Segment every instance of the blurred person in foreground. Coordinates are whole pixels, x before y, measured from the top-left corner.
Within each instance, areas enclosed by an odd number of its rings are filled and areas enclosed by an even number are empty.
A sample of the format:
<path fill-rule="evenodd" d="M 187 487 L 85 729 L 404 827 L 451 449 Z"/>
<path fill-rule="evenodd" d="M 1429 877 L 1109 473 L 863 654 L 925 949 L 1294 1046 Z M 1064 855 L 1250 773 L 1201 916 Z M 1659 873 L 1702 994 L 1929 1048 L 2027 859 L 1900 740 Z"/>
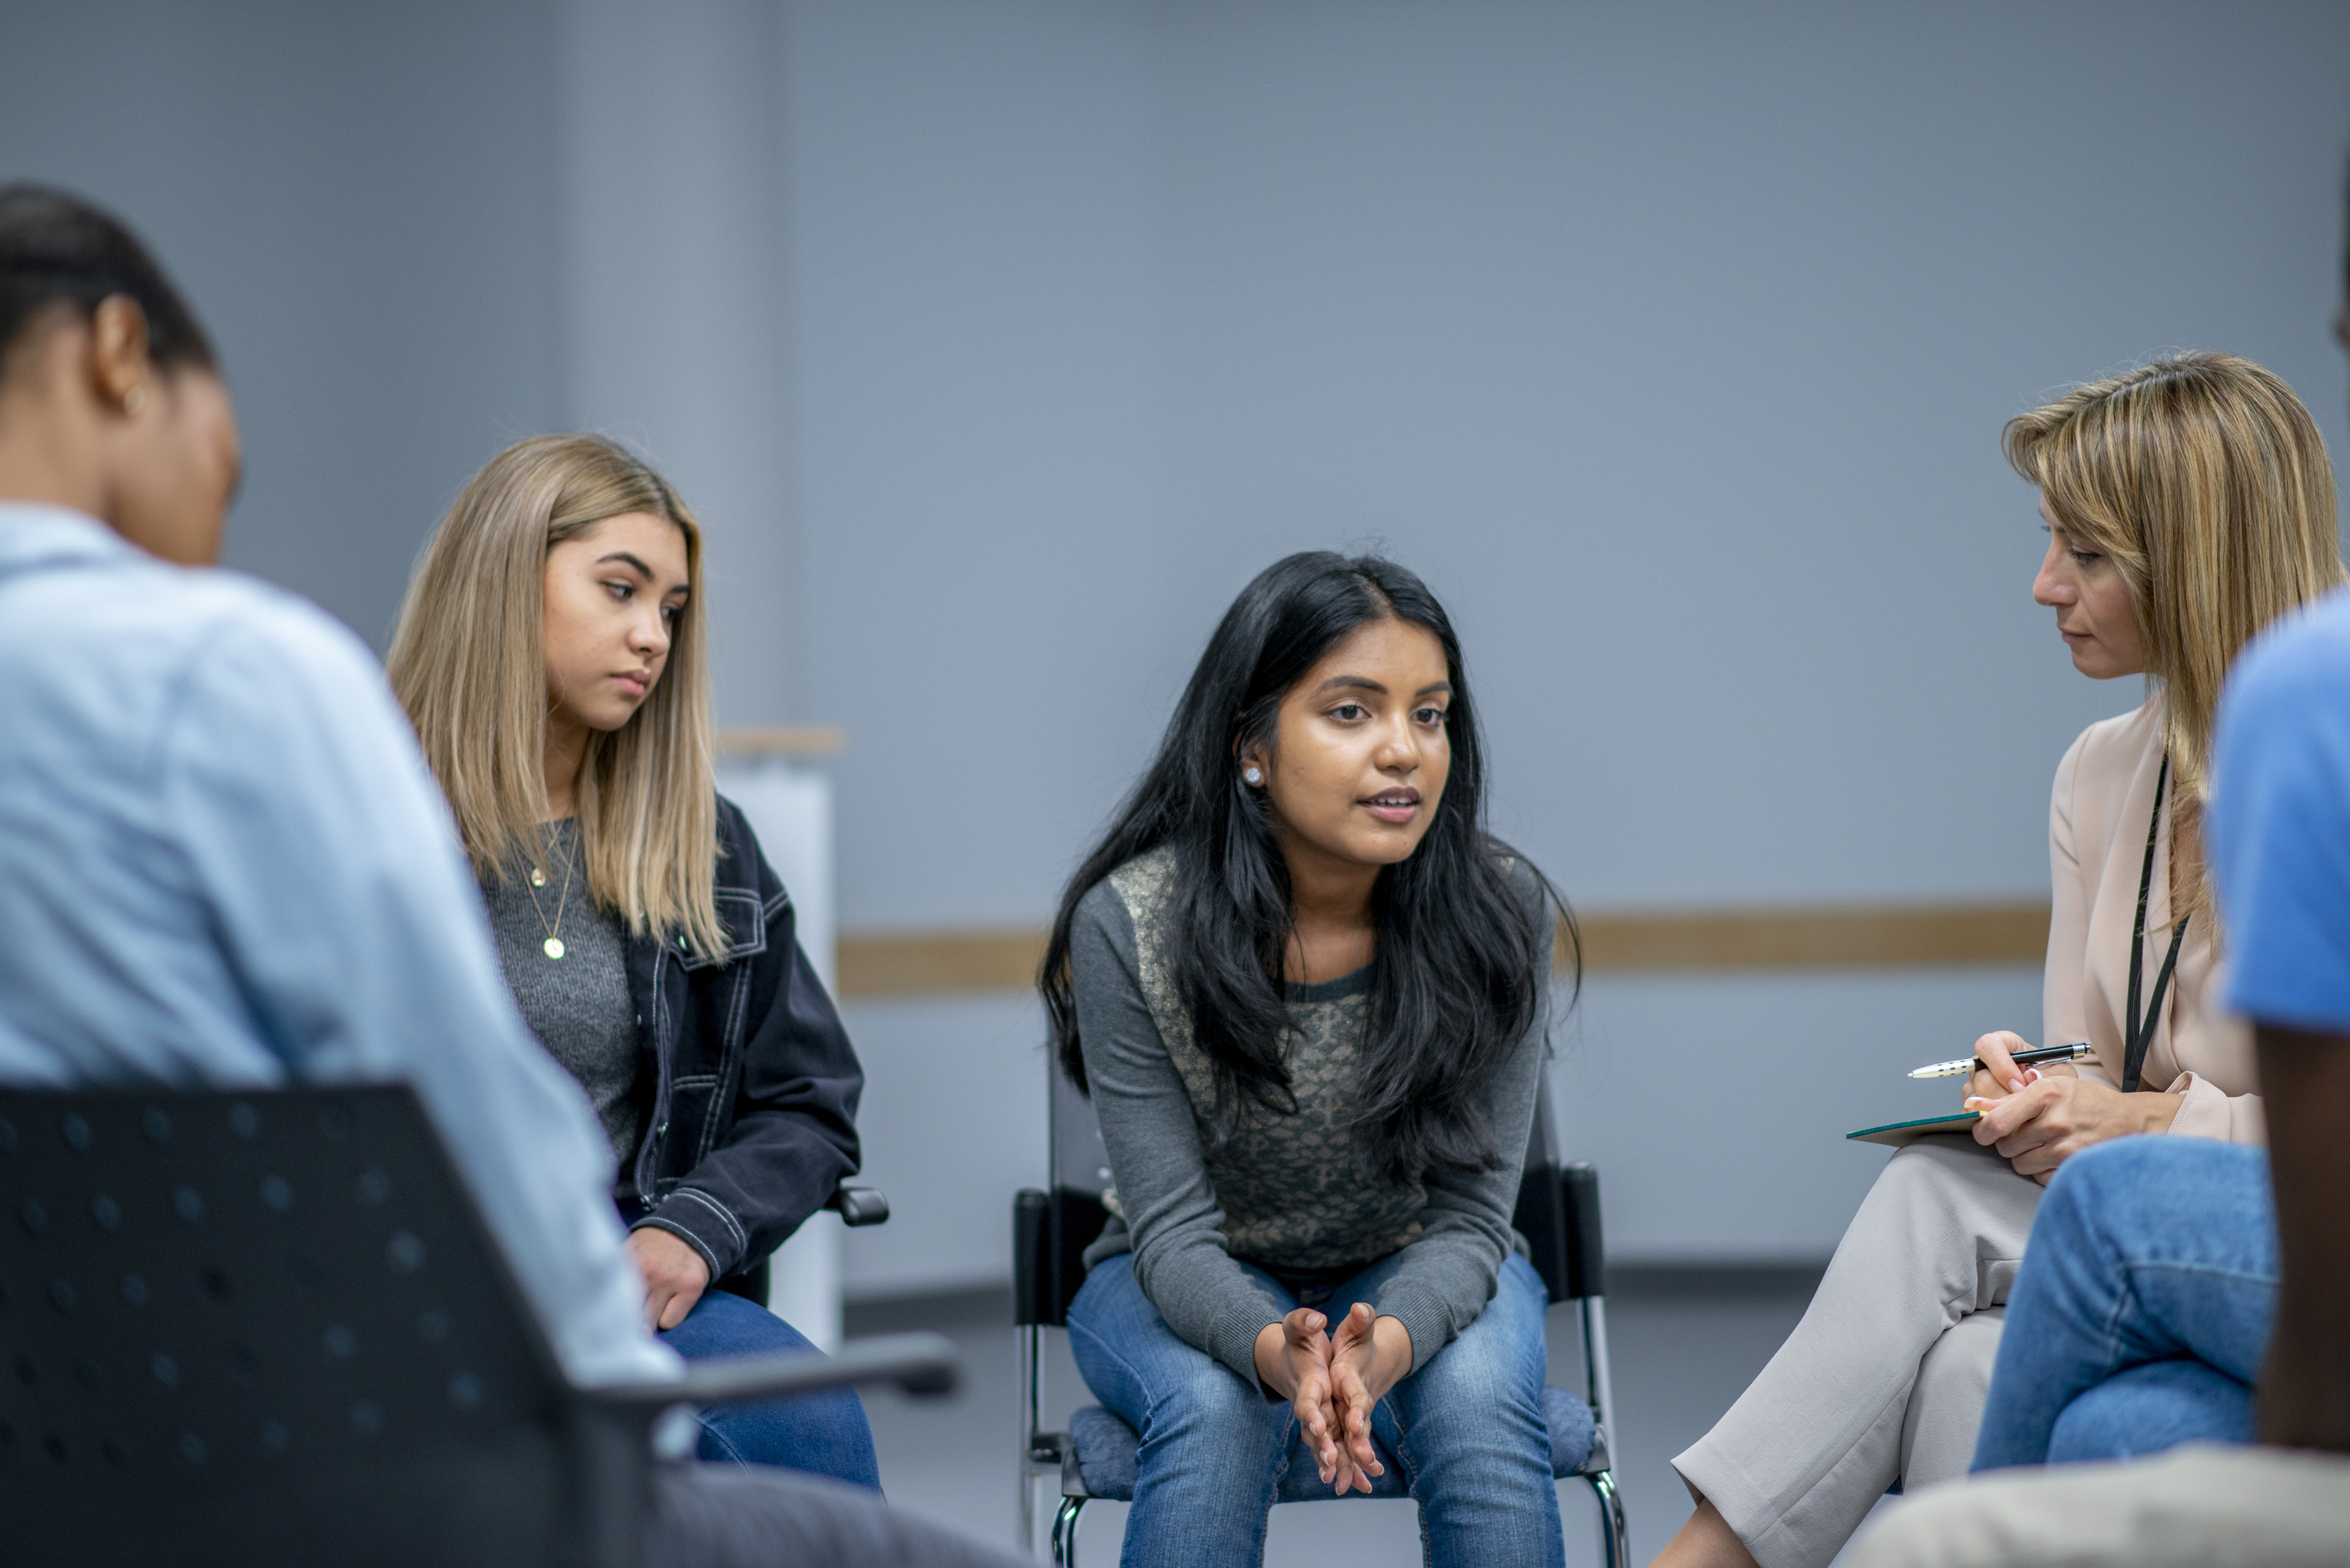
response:
<path fill-rule="evenodd" d="M 0 1081 L 24 1085 L 410 1082 L 434 1120 L 568 1376 L 583 1386 L 676 1377 L 681 1364 L 646 1328 L 644 1283 L 628 1262 L 608 1193 L 608 1147 L 581 1092 L 532 1041 L 504 985 L 463 854 L 407 726 L 366 648 L 309 604 L 213 566 L 241 466 L 234 406 L 202 328 L 152 258 L 120 223 L 62 191 L 0 186 L 0 619 L 15 637 L 16 671 L 0 696 Z M 891 1515 L 871 1493 L 775 1469 L 660 1465 L 642 1562 L 656 1564 L 1003 1563 L 1001 1554 Z"/>
<path fill-rule="evenodd" d="M 2129 1139 L 2072 1162 L 2052 1189 L 2016 1289 L 1975 1459 L 1978 1479 L 1903 1504 L 1856 1543 L 1861 1568 L 2039 1568 L 2044 1565 L 2337 1564 L 2350 1561 L 2350 589 L 2261 639 L 2238 663 L 2222 703 L 2208 833 L 2234 962 L 2227 1001 L 2252 1022 L 2269 1133 L 2268 1153 L 2175 1140 Z M 2350 256 L 2335 336 L 2350 350 Z M 2174 1450 L 2130 1463 L 2033 1465 L 2054 1459 L 2136 1456 Z M 2163 1225 L 2149 1224 L 2146 1194 L 2173 1193 Z"/>

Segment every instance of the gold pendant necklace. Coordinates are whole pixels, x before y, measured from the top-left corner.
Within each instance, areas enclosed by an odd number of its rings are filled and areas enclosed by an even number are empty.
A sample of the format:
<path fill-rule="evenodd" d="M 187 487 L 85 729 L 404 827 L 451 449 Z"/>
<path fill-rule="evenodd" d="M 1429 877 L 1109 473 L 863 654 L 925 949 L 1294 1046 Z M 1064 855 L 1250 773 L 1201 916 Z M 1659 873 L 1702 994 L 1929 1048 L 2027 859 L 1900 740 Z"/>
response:
<path fill-rule="evenodd" d="M 558 933 L 567 902 L 567 891 L 577 857 L 567 852 L 564 881 L 559 898 L 556 915 L 552 926 L 547 922 L 535 889 L 546 886 L 544 872 L 534 864 L 527 879 L 532 903 L 546 932 L 546 939 L 541 946 L 549 961 L 559 961 L 565 957 L 567 949 Z"/>

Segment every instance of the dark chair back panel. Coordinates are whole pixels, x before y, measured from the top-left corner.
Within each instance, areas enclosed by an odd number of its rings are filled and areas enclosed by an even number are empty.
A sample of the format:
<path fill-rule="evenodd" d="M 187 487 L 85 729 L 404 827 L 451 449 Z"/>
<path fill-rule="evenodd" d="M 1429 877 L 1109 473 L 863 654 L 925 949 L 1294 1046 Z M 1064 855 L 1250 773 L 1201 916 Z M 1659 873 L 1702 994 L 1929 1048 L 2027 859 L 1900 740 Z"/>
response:
<path fill-rule="evenodd" d="M 1561 1161 L 1551 1096 L 1548 1069 L 1545 1064 L 1537 1080 L 1534 1113 L 1530 1129 L 1529 1143 L 1523 1168 L 1529 1171 L 1544 1166 L 1556 1166 Z"/>
<path fill-rule="evenodd" d="M 1556 1171 L 1548 1166 L 1528 1166 L 1523 1176 L 1512 1225 L 1528 1242 L 1529 1261 L 1542 1280 L 1553 1304 L 1570 1299 L 1566 1260 L 1568 1253 L 1565 1211 Z"/>
<path fill-rule="evenodd" d="M 173 1562 L 546 1562 L 563 1520 L 582 1515 L 576 1489 L 608 1487 L 612 1478 L 583 1475 L 568 1394 L 537 1326 L 411 1091 L 387 1087 L 253 1094 L 0 1092 L 0 1512 L 10 1543 L 34 1561 L 153 1562 L 162 1542 Z"/>
<path fill-rule="evenodd" d="M 1109 1213 L 1094 1193 L 1061 1188 L 1054 1193 L 1050 1250 L 1053 1313 L 1049 1321 L 1056 1325 L 1065 1323 L 1068 1307 L 1083 1284 L 1087 1271 L 1083 1257 L 1084 1250 L 1101 1235 Z"/>
<path fill-rule="evenodd" d="M 1048 1068 L 1051 1188 L 1033 1221 L 1021 1218 L 1026 1211 L 1015 1205 L 1015 1270 L 1031 1294 L 1015 1300 L 1015 1321 L 1061 1325 L 1084 1278 L 1083 1250 L 1098 1237 L 1108 1217 L 1101 1197 L 1112 1185 L 1107 1151 L 1091 1102 L 1055 1065 Z M 1021 1225 L 1034 1222 L 1034 1233 L 1022 1233 Z"/>
<path fill-rule="evenodd" d="M 1050 1104 L 1051 1186 L 1098 1196 L 1111 1185 L 1108 1158 L 1091 1101 L 1074 1087 L 1055 1064 L 1048 1069 L 1052 1087 Z"/>

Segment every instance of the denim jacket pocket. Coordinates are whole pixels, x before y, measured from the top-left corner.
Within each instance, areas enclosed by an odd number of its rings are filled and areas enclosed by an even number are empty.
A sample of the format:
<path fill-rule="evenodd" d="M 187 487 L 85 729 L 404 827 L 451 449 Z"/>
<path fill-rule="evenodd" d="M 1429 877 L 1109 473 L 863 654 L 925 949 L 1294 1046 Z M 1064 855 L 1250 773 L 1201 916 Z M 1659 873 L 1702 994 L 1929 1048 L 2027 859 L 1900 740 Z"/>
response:
<path fill-rule="evenodd" d="M 706 968 L 719 961 L 733 962 L 765 952 L 768 944 L 767 914 L 755 890 L 720 887 L 713 891 L 713 904 L 730 940 L 720 959 L 704 958 L 692 952 L 680 937 L 680 957 L 688 971 Z"/>

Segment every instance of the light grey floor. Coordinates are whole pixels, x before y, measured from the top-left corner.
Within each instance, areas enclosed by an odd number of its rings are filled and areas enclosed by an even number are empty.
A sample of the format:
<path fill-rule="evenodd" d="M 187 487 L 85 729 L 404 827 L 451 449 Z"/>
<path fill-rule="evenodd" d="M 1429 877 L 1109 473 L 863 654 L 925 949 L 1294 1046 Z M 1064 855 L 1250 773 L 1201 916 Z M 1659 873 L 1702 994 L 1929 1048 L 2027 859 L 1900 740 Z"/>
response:
<path fill-rule="evenodd" d="M 1607 1299 L 1618 1416 L 1618 1480 L 1626 1501 L 1636 1563 L 1645 1563 L 1685 1521 L 1690 1505 L 1669 1459 L 1704 1432 L 1770 1356 L 1800 1316 L 1819 1275 L 1816 1269 L 1617 1270 Z M 1015 1532 L 1015 1352 L 1007 1293 L 851 1304 L 846 1325 L 852 1335 L 925 1327 L 949 1334 L 966 1357 L 964 1388 L 951 1403 L 916 1403 L 889 1393 L 868 1396 L 886 1487 L 896 1506 L 942 1519 L 996 1541 L 1011 1541 Z M 1355 1568 L 1407 1568 L 1422 1561 L 1411 1503 L 1358 1501 L 1278 1507 L 1268 1530 L 1267 1568 L 1344 1560 Z M 1116 1563 L 1124 1511 L 1122 1504 L 1089 1503 L 1078 1536 L 1082 1568 L 1107 1568 Z M 1089 1402 L 1059 1333 L 1048 1332 L 1045 1419 L 1057 1427 L 1075 1406 Z M 1586 1488 L 1570 1483 L 1560 1491 L 1571 1566 L 1599 1562 L 1596 1512 Z M 1572 1312 L 1559 1308 L 1551 1314 L 1551 1381 L 1579 1390 L 1582 1375 Z"/>

